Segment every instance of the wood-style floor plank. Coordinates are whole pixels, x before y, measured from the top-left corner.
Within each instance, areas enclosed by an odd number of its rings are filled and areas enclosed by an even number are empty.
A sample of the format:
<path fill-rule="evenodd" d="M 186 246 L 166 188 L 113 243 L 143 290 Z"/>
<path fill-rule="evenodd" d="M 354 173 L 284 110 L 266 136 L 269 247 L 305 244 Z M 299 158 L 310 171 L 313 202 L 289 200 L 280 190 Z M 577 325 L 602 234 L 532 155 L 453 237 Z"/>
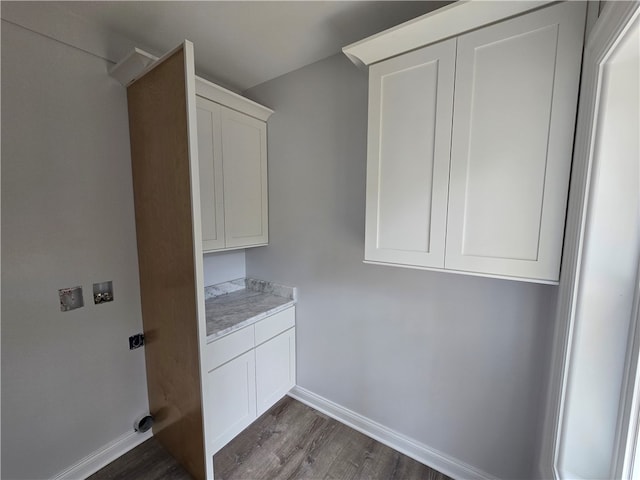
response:
<path fill-rule="evenodd" d="M 172 480 L 191 480 L 191 476 L 184 469 L 159 443 L 155 438 L 151 438 L 92 475 L 86 480 L 126 480 L 130 479 L 151 480 L 161 479 Z"/>
<path fill-rule="evenodd" d="M 214 456 L 214 469 L 217 480 L 304 480 L 308 479 L 345 480 L 451 480 L 444 475 L 364 435 L 289 397 L 285 397 Z M 188 473 L 152 438 L 93 475 L 88 480 L 157 480 L 161 479 L 178 480 L 190 480 Z"/>

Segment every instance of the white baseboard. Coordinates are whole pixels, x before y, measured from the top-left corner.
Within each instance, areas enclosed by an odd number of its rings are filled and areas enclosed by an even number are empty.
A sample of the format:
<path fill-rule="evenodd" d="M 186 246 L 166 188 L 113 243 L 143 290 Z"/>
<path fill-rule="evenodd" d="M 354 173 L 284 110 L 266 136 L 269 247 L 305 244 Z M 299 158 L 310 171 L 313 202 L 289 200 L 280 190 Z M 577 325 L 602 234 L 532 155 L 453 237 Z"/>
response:
<path fill-rule="evenodd" d="M 85 479 L 102 468 L 140 444 L 152 437 L 152 430 L 145 433 L 130 432 L 123 435 L 88 455 L 70 467 L 56 475 L 52 480 L 74 480 Z"/>
<path fill-rule="evenodd" d="M 297 400 L 374 439 L 452 478 L 471 480 L 497 480 L 497 478 L 489 474 L 431 448 L 333 402 L 299 386 L 295 386 L 288 395 Z"/>

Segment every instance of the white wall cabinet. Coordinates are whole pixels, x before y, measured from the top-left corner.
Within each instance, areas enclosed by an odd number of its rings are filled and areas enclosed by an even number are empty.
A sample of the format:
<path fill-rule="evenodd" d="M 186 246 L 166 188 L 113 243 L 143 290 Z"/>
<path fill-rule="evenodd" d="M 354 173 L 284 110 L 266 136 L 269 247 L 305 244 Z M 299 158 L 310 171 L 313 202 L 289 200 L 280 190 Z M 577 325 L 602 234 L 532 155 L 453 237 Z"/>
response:
<path fill-rule="evenodd" d="M 206 378 L 207 415 L 206 419 L 207 431 L 212 433 L 208 455 L 213 455 L 285 395 L 295 384 L 296 365 L 295 360 L 295 307 L 291 307 L 212 342 L 207 345 L 205 365 L 208 370 Z"/>
<path fill-rule="evenodd" d="M 417 268 L 435 268 L 459 272 L 551 283 L 558 281 L 572 151 L 586 9 L 583 2 L 563 2 L 371 65 L 370 72 L 365 261 Z"/>
<path fill-rule="evenodd" d="M 455 38 L 372 66 L 370 72 L 369 134 L 368 141 L 369 162 L 367 170 L 367 210 L 365 256 L 366 260 L 443 268 L 444 264 L 447 204 L 456 45 Z"/>
<path fill-rule="evenodd" d="M 203 248 L 207 252 L 264 245 L 268 244 L 268 208 L 266 119 L 271 111 L 263 107 L 259 110 L 254 103 L 249 114 L 237 109 L 244 106 L 246 99 L 238 100 L 231 108 L 209 98 L 212 88 L 199 79 L 197 83 L 198 149 L 199 153 Z"/>

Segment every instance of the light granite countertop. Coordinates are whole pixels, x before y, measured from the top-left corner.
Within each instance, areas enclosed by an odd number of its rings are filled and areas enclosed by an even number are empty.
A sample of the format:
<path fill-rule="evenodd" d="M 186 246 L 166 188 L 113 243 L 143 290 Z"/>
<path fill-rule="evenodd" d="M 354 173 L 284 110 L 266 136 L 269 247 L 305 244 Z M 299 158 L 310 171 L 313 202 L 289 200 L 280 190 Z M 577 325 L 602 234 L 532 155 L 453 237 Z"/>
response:
<path fill-rule="evenodd" d="M 252 324 L 262 319 L 286 309 L 294 305 L 296 301 L 296 289 L 265 281 L 248 278 L 246 279 L 239 279 L 205 288 L 205 300 L 207 343 Z"/>

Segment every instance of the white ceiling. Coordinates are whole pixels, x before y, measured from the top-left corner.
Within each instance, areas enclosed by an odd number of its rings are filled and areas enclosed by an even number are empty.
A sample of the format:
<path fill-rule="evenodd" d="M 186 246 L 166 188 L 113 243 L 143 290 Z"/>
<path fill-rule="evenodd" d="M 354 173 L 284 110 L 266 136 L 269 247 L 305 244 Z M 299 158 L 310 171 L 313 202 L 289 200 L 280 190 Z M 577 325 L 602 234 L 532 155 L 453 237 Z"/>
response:
<path fill-rule="evenodd" d="M 108 31 L 128 38 L 144 49 L 161 56 L 187 38 L 192 41 L 195 47 L 197 73 L 237 91 L 241 91 L 339 52 L 343 46 L 438 8 L 449 2 L 421 1 L 181 1 L 118 1 L 112 2 L 74 1 L 72 2 L 49 2 L 73 17 L 81 17 L 86 22 L 96 23 Z"/>

